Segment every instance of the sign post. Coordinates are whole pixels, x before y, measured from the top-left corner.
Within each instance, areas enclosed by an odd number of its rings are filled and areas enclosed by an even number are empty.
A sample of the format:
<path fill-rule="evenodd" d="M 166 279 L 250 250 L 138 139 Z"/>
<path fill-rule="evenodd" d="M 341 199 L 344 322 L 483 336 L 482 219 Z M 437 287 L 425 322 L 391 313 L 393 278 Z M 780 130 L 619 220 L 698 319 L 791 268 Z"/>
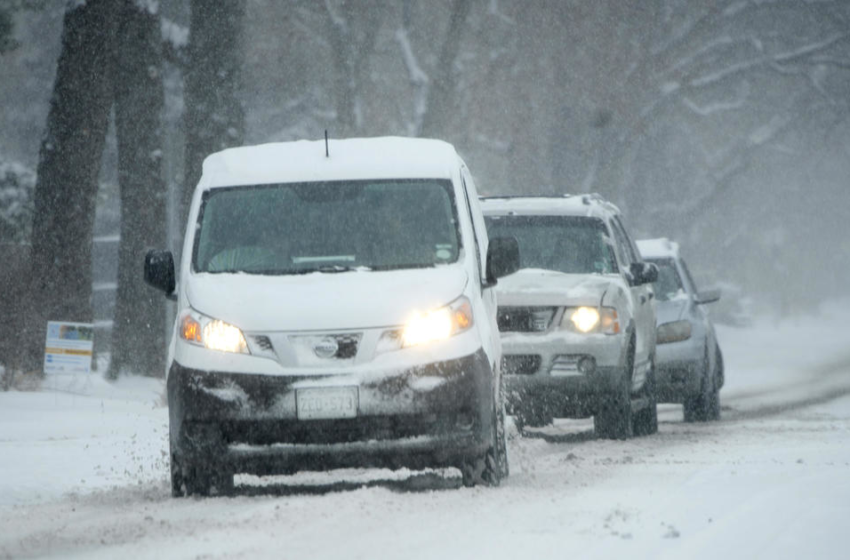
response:
<path fill-rule="evenodd" d="M 90 374 L 92 364 L 94 331 L 93 324 L 85 323 L 50 321 L 48 323 L 45 352 L 44 371 L 45 375 L 61 373 L 81 373 Z"/>

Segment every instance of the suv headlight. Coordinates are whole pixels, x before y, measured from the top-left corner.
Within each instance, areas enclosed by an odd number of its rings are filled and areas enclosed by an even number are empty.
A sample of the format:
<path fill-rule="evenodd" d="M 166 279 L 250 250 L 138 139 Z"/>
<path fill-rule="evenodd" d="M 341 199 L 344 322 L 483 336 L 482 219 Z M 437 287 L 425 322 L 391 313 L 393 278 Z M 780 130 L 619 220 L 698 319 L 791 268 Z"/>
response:
<path fill-rule="evenodd" d="M 681 341 L 689 339 L 691 335 L 691 326 L 690 322 L 685 320 L 666 323 L 661 325 L 657 329 L 657 338 L 656 343 L 659 344 Z"/>
<path fill-rule="evenodd" d="M 560 328 L 564 330 L 586 334 L 593 333 L 616 334 L 620 332 L 620 326 L 616 309 L 609 307 L 595 307 L 583 306 L 581 307 L 569 307 L 565 309 Z"/>
<path fill-rule="evenodd" d="M 189 311 L 181 318 L 179 334 L 182 339 L 192 344 L 214 350 L 226 352 L 250 354 L 245 338 L 242 332 L 239 328 L 220 320 L 210 318 L 193 311 Z"/>

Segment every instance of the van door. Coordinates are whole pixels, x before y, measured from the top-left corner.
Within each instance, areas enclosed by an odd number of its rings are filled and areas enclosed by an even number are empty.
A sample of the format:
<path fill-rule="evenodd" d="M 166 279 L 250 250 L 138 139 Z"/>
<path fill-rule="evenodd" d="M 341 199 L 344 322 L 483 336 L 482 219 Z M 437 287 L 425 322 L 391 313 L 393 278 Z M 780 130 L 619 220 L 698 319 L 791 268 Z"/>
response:
<path fill-rule="evenodd" d="M 462 183 L 473 229 L 477 268 L 475 281 L 477 285 L 473 289 L 480 293 L 483 309 L 486 319 L 482 319 L 482 343 L 489 347 L 484 349 L 495 366 L 499 366 L 501 359 L 501 341 L 497 323 L 497 302 L 494 288 L 482 288 L 486 278 L 486 257 L 489 243 L 483 213 L 481 209 L 476 188 L 471 175 L 465 165 L 462 165 L 460 170 Z"/>

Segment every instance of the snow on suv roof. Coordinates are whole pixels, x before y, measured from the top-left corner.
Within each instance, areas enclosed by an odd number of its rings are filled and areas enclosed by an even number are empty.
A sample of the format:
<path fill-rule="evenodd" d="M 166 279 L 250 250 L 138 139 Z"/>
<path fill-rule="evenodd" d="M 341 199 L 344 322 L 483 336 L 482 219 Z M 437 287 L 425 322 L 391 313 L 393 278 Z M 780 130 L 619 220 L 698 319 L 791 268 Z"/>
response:
<path fill-rule="evenodd" d="M 527 215 L 584 216 L 603 218 L 621 213 L 617 207 L 597 194 L 586 194 L 582 195 L 542 196 L 523 196 L 485 197 L 481 199 L 484 215 L 502 215 L 506 214 Z"/>
<path fill-rule="evenodd" d="M 404 179 L 423 178 L 450 179 L 457 171 L 459 159 L 453 146 L 444 141 L 396 137 L 329 140 L 329 156 L 325 157 L 325 140 L 273 143 L 227 149 L 209 156 L 204 160 L 202 184 L 204 188 L 227 186 L 367 179 Z"/>
<path fill-rule="evenodd" d="M 637 240 L 636 244 L 643 258 L 677 258 L 679 253 L 679 244 L 666 238 L 653 239 Z"/>

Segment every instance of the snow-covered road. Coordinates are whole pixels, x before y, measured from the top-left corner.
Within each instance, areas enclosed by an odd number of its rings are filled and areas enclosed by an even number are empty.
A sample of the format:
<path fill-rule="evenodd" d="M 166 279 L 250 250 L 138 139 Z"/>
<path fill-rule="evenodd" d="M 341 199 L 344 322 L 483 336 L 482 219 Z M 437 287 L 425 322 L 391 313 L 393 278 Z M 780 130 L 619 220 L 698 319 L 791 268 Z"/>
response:
<path fill-rule="evenodd" d="M 842 313 L 750 329 L 719 328 L 728 368 L 721 423 L 683 425 L 680 406 L 662 406 L 659 435 L 623 442 L 594 440 L 589 421 L 564 421 L 529 438 L 513 437 L 509 447 L 512 475 L 499 489 L 459 489 L 454 474 L 408 477 L 406 473 L 368 472 L 320 473 L 265 481 L 243 478 L 243 494 L 234 498 L 172 499 L 168 494 L 166 448 L 167 418 L 158 381 L 129 378 L 111 386 L 97 379 L 54 382 L 52 391 L 0 393 L 0 557 L 133 558 L 532 558 L 845 558 L 850 517 L 850 336 L 842 329 L 847 305 Z"/>

